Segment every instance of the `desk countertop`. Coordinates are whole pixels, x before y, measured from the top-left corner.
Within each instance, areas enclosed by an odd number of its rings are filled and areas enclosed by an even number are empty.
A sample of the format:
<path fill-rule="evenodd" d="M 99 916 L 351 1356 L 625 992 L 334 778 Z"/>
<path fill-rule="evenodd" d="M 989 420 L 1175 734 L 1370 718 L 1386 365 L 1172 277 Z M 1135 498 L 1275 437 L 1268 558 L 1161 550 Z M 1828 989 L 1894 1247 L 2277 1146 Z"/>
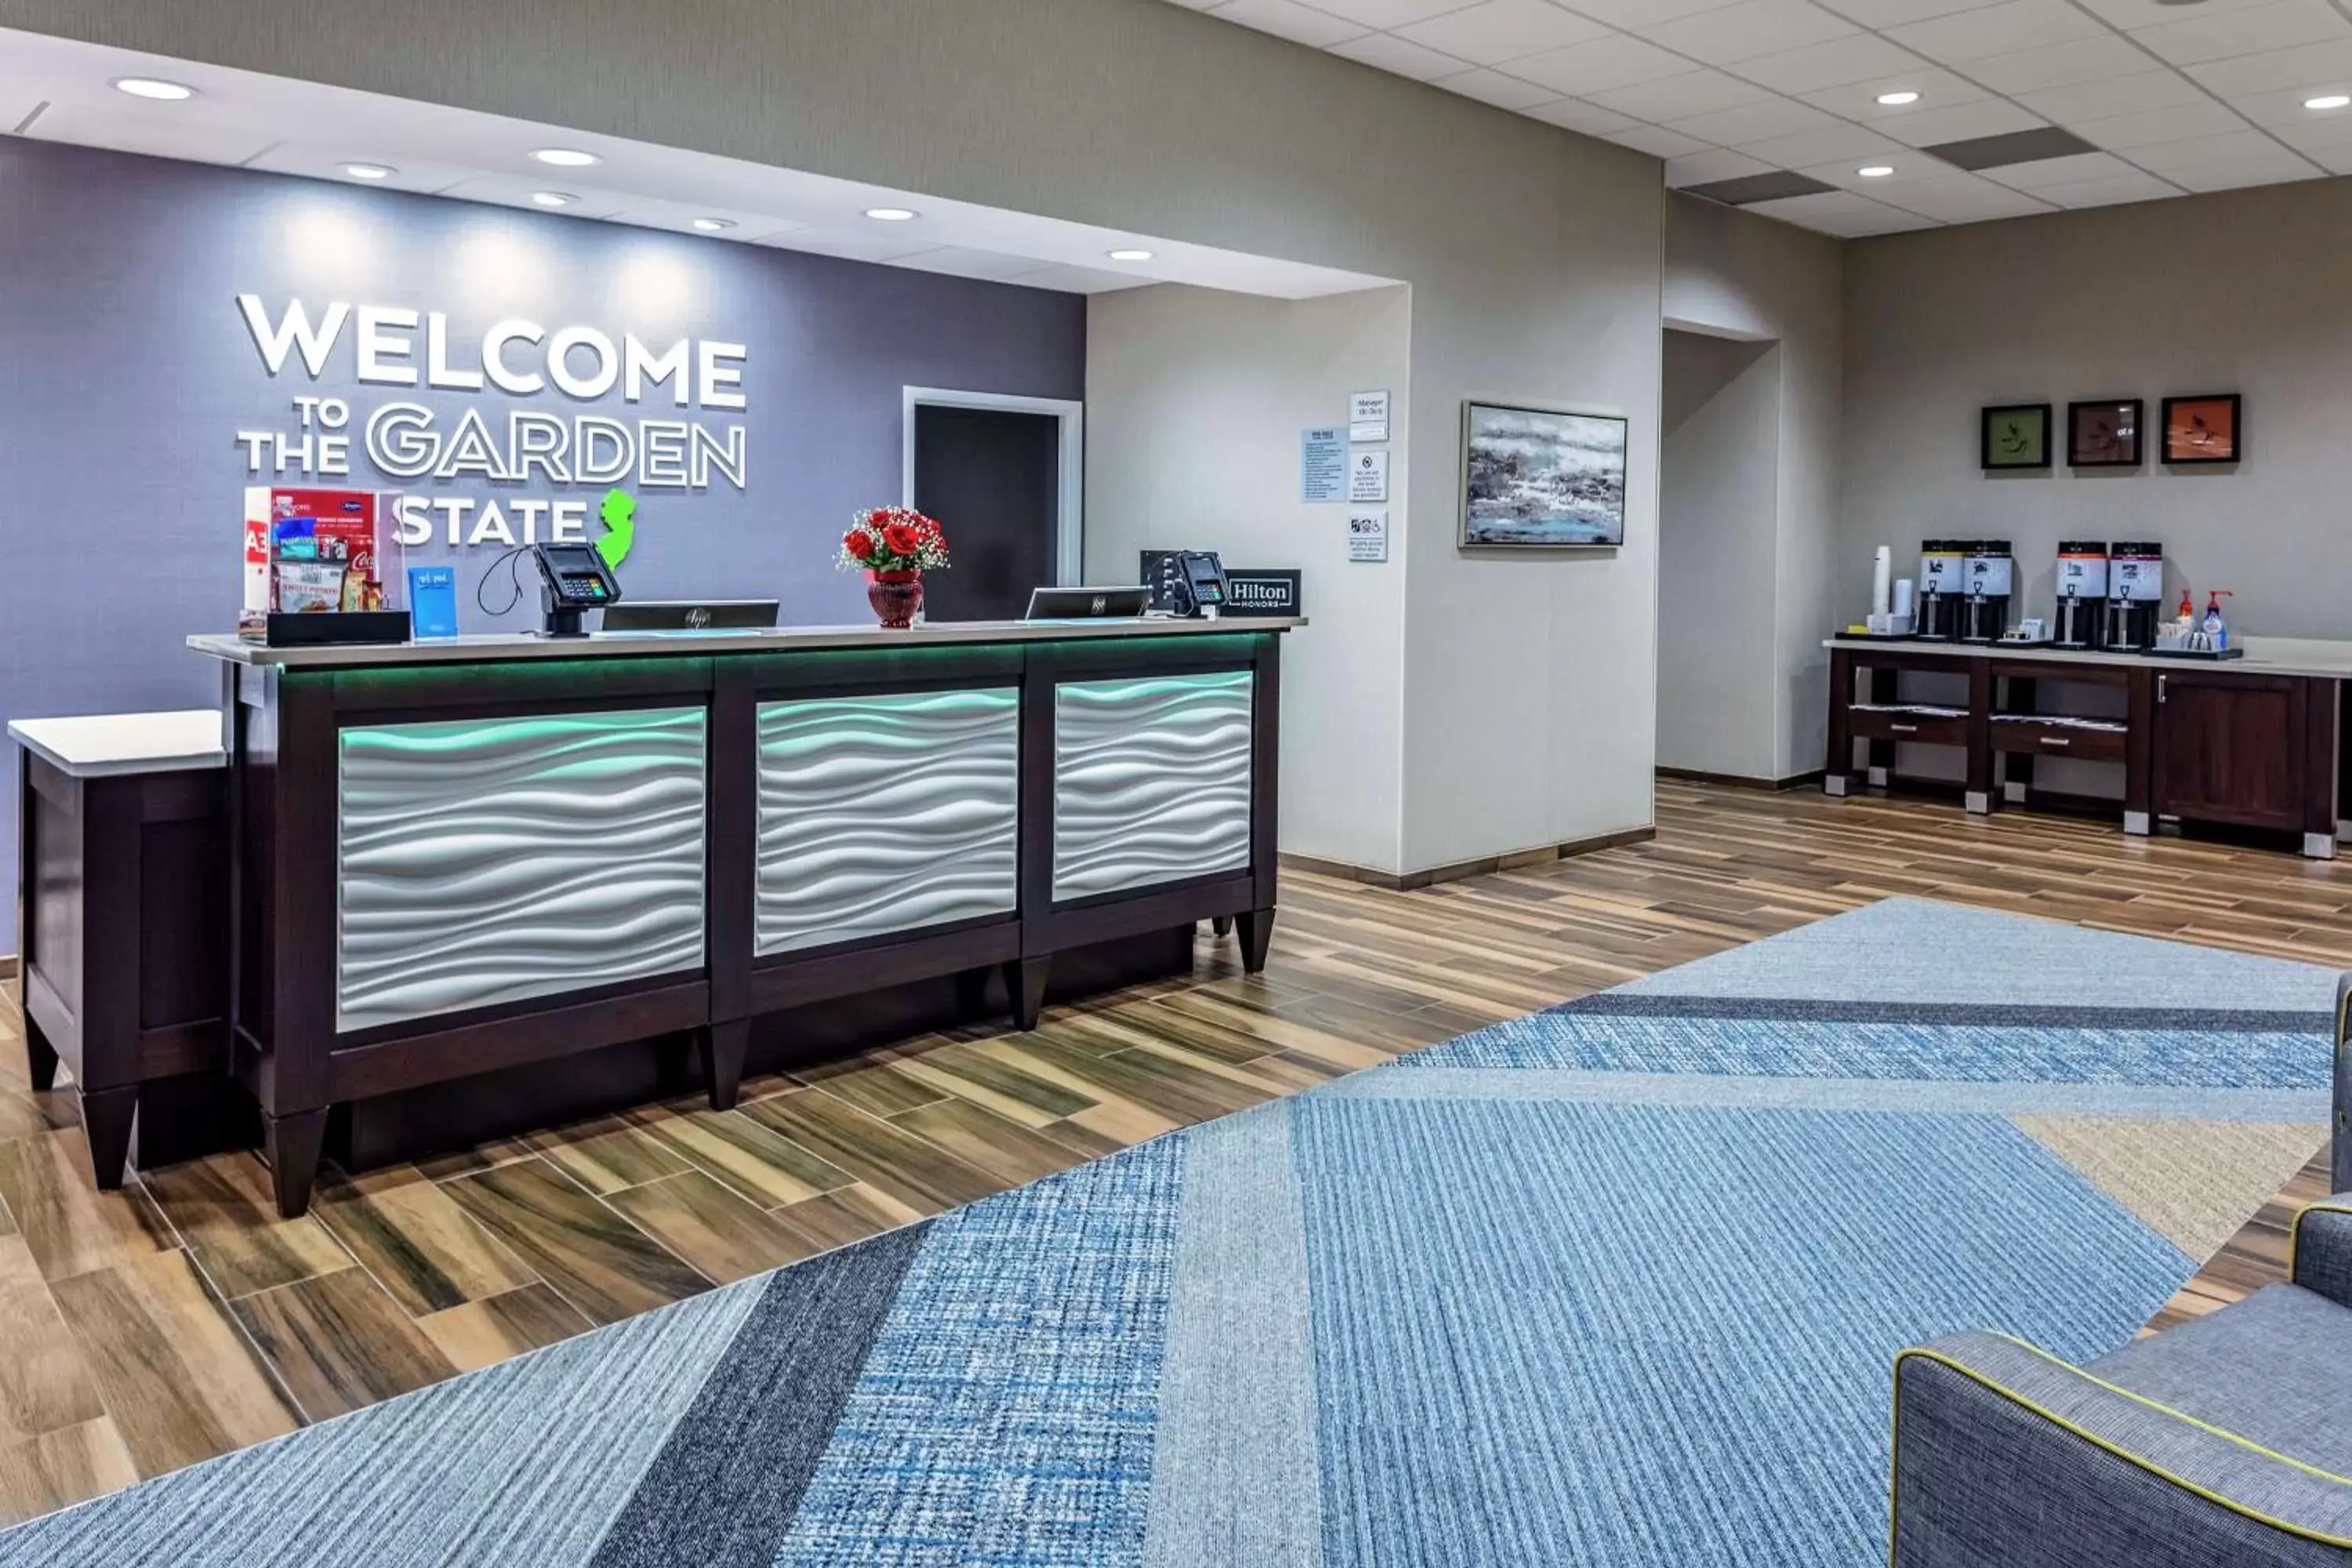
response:
<path fill-rule="evenodd" d="M 1823 647 L 1864 651 L 1889 651 L 1954 658 L 1985 658 L 2054 663 L 2153 668 L 2161 671 L 2181 671 L 2250 676 L 2288 676 L 2352 680 L 2352 641 L 2249 637 L 2242 640 L 2245 657 L 2227 661 L 2162 658 L 2126 652 L 2065 650 L 2050 647 L 2017 648 L 1990 645 L 1839 637 L 1825 639 Z"/>
<path fill-rule="evenodd" d="M 223 718 L 219 710 L 208 710 L 16 720 L 6 724 L 7 734 L 20 745 L 71 776 L 96 777 L 226 766 Z"/>
<path fill-rule="evenodd" d="M 533 659 L 788 652 L 813 649 L 878 650 L 915 646 L 950 646 L 1286 632 L 1309 624 L 1304 617 L 1237 616 L 1214 620 L 1171 619 L 936 623 L 907 630 L 887 630 L 872 626 L 782 628 L 754 631 L 592 635 L 561 639 L 529 634 L 483 635 L 399 645 L 273 648 L 226 634 L 191 636 L 186 644 L 199 654 L 242 665 L 300 668 L 493 662 Z"/>

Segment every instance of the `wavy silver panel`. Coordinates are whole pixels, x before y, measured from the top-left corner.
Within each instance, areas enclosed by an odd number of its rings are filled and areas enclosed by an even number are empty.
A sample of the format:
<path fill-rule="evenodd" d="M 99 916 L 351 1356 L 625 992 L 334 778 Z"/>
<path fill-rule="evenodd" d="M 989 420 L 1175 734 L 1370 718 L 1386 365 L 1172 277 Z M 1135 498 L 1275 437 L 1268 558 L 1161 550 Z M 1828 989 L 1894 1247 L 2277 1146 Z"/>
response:
<path fill-rule="evenodd" d="M 1253 674 L 1241 672 L 1065 683 L 1056 688 L 1054 875 L 1055 900 L 1075 899 L 1219 871 L 1246 868 L 1250 861 Z"/>
<path fill-rule="evenodd" d="M 755 943 L 762 955 L 1013 910 L 1017 906 L 1019 697 L 1011 688 L 775 702 L 759 710 L 759 843 Z"/>
<path fill-rule="evenodd" d="M 338 1027 L 347 1031 L 700 966 L 704 961 L 706 742 L 703 710 L 679 708 L 344 729 L 340 743 L 341 902 L 338 955 Z"/>

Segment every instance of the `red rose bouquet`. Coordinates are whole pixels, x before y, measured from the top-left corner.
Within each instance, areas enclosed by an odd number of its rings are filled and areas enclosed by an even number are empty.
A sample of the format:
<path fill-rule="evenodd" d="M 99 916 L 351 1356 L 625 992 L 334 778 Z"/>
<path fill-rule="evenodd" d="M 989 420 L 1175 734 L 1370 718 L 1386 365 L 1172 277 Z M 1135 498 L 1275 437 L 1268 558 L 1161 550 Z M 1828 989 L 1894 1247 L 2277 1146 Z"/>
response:
<path fill-rule="evenodd" d="M 948 550 L 940 523 L 908 507 L 887 507 L 859 512 L 843 539 L 837 563 L 841 568 L 883 574 L 915 573 L 945 568 L 950 564 Z"/>

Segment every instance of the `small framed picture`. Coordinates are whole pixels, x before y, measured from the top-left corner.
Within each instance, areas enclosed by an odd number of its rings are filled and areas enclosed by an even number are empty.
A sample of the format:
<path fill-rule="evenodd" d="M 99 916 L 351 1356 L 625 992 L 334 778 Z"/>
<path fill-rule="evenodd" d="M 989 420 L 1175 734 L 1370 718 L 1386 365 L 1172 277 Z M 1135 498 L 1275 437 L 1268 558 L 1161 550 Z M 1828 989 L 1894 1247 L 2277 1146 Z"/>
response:
<path fill-rule="evenodd" d="M 1980 435 L 1981 467 L 1988 470 L 2048 469 L 2053 464 L 2051 435 L 2053 410 L 2049 404 L 1989 406 L 1982 410 Z"/>
<path fill-rule="evenodd" d="M 2234 464 L 2243 458 L 2245 436 L 2241 394 L 2168 397 L 2162 403 L 2163 461 L 2169 466 Z"/>
<path fill-rule="evenodd" d="M 2068 411 L 2069 466 L 2079 468 L 2138 468 L 2143 455 L 2144 401 L 2132 399 L 2070 403 Z"/>

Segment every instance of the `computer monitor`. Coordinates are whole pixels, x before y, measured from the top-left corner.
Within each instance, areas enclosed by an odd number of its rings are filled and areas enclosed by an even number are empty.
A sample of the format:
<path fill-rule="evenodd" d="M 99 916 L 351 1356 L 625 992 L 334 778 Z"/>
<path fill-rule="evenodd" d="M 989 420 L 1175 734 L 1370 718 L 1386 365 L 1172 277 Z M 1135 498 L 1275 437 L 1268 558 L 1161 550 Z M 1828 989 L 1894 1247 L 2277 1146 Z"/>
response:
<path fill-rule="evenodd" d="M 643 633 L 769 629 L 778 626 L 780 601 L 773 599 L 752 600 L 631 601 L 616 604 L 604 611 L 601 628 L 607 633 Z"/>
<path fill-rule="evenodd" d="M 1150 593 L 1145 586 L 1101 587 L 1034 587 L 1024 621 L 1042 621 L 1139 618 L 1146 615 Z"/>

